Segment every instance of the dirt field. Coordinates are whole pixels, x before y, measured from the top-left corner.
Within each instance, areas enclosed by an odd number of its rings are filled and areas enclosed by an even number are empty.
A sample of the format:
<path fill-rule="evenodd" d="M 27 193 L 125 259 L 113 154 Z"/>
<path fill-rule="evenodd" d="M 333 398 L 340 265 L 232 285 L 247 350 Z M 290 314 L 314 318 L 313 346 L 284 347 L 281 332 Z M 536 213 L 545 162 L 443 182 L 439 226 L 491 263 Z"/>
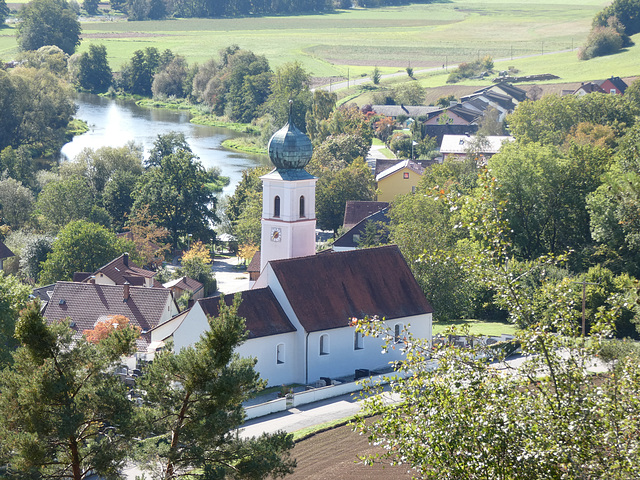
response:
<path fill-rule="evenodd" d="M 379 449 L 368 444 L 365 436 L 360 435 L 347 425 L 317 434 L 296 444 L 293 450 L 293 457 L 297 459 L 298 465 L 293 475 L 285 477 L 289 480 L 377 480 L 390 479 L 407 480 L 412 477 L 406 473 L 406 467 L 395 467 L 378 465 L 370 466 L 363 465 L 355 455 L 359 454 L 364 455 L 374 453 Z"/>

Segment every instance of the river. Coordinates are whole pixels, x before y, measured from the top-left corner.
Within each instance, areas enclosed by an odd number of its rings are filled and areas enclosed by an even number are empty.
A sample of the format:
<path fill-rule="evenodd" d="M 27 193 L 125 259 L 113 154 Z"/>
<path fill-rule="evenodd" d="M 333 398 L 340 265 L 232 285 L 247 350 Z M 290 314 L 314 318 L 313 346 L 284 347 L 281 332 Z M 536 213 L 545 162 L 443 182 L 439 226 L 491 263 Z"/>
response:
<path fill-rule="evenodd" d="M 185 111 L 140 107 L 131 101 L 106 98 L 88 94 L 78 94 L 76 101 L 78 108 L 76 117 L 89 123 L 90 130 L 64 145 L 61 151 L 62 159 L 72 159 L 85 148 L 95 149 L 105 146 L 120 147 L 131 141 L 141 144 L 148 153 L 158 135 L 174 131 L 184 134 L 193 152 L 199 157 L 205 168 L 216 166 L 221 169 L 222 175 L 230 177 L 230 185 L 224 189 L 223 194 L 231 194 L 240 180 L 242 170 L 251 167 L 269 164 L 268 156 L 239 153 L 225 149 L 221 146 L 222 140 L 243 135 L 225 128 L 198 125 L 190 123 L 190 114 Z"/>

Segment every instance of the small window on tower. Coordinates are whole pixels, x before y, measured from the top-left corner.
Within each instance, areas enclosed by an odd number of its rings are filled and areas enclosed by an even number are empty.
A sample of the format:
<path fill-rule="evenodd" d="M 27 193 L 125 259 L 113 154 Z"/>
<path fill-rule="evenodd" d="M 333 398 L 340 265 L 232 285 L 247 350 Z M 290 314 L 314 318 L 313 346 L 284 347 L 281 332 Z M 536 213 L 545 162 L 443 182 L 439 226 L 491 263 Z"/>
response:
<path fill-rule="evenodd" d="M 300 218 L 304 218 L 306 216 L 305 213 L 305 201 L 304 196 L 301 196 L 299 202 L 299 214 Z"/>
<path fill-rule="evenodd" d="M 280 217 L 280 198 L 279 196 L 275 196 L 274 203 L 274 217 Z"/>

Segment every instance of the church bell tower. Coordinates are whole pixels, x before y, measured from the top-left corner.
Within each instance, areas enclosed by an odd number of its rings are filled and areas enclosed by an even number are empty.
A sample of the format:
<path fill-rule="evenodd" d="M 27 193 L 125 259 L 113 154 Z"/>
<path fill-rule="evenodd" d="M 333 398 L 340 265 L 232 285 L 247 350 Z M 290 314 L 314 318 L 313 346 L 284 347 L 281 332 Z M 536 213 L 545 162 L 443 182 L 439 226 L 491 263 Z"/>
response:
<path fill-rule="evenodd" d="M 269 261 L 274 260 L 306 256 L 315 254 L 315 187 L 317 179 L 304 169 L 311 159 L 313 149 L 309 137 L 298 129 L 293 123 L 290 109 L 288 123 L 273 135 L 268 144 L 268 153 L 271 161 L 275 167 L 273 171 L 261 177 L 263 182 L 263 201 L 260 268 L 261 273 Z"/>

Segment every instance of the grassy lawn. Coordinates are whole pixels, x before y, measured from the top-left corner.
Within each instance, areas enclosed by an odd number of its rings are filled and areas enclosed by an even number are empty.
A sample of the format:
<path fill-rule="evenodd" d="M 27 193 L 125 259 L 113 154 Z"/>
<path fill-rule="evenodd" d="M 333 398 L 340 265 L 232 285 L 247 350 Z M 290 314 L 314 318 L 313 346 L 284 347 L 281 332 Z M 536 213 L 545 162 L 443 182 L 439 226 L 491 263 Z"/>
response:
<path fill-rule="evenodd" d="M 470 333 L 478 335 L 488 335 L 515 334 L 516 328 L 513 324 L 505 322 L 476 320 L 477 319 L 466 319 L 450 322 L 434 322 L 432 329 L 433 336 L 434 335 L 442 333 L 450 327 L 453 326 L 459 327 L 468 326 Z"/>

